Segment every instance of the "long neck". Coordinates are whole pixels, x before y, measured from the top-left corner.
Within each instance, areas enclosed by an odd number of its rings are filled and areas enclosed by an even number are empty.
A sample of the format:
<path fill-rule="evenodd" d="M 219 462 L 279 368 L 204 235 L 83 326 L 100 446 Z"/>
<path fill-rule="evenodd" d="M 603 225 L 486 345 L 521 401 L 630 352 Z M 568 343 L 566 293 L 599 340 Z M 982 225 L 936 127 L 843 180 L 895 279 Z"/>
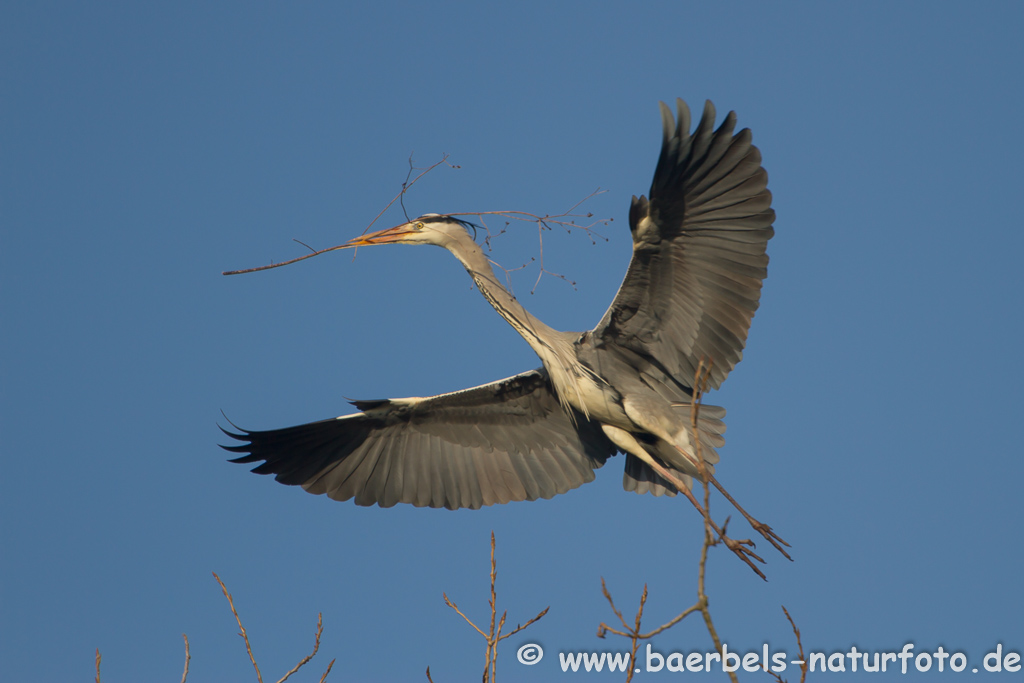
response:
<path fill-rule="evenodd" d="M 581 385 L 581 379 L 592 374 L 577 359 L 573 343 L 574 335 L 561 332 L 553 329 L 528 312 L 508 290 L 500 283 L 491 265 L 480 246 L 467 234 L 447 245 L 448 250 L 462 262 L 484 297 L 495 309 L 531 346 L 543 362 L 560 403 L 571 414 L 570 407 L 574 407 L 585 415 L 589 416 Z"/>
<path fill-rule="evenodd" d="M 447 248 L 462 263 L 484 297 L 494 308 L 534 349 L 543 360 L 551 345 L 551 340 L 563 338 L 563 334 L 550 327 L 528 312 L 520 303 L 499 281 L 490 262 L 479 245 L 468 234 Z"/>

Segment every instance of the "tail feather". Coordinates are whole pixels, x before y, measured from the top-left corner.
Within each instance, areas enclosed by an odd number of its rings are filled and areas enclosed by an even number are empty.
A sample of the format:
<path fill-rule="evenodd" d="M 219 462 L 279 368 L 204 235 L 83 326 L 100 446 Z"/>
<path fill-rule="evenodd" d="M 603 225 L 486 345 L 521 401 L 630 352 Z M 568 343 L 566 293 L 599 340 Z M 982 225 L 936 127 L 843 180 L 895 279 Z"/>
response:
<path fill-rule="evenodd" d="M 631 491 L 640 494 L 650 493 L 655 496 L 675 496 L 677 492 L 675 486 L 668 482 L 652 469 L 648 464 L 631 454 L 627 454 L 623 482 L 623 488 L 627 491 Z M 666 467 L 671 473 L 692 488 L 692 478 L 688 475 L 681 472 L 671 467 Z"/>

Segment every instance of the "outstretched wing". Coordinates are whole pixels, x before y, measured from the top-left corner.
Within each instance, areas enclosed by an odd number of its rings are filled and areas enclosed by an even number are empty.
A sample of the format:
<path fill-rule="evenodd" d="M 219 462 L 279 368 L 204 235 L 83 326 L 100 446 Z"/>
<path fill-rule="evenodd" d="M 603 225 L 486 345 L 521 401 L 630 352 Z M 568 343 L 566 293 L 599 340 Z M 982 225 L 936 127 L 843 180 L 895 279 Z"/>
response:
<path fill-rule="evenodd" d="M 649 197 L 633 198 L 630 214 L 634 253 L 623 284 L 607 312 L 592 333 L 596 348 L 622 351 L 632 362 L 653 365 L 685 387 L 690 387 L 700 358 L 713 360 L 709 386 L 717 388 L 741 357 L 751 320 L 758 306 L 762 282 L 767 273 L 766 244 L 773 234 L 774 213 L 761 158 L 748 129 L 733 133 L 737 117 L 731 111 L 717 131 L 713 130 L 716 109 L 708 101 L 696 130 L 690 135 L 690 113 L 684 101 L 677 100 L 678 124 L 665 104 L 660 104 L 665 134 Z"/>
<path fill-rule="evenodd" d="M 356 505 L 389 507 L 399 503 L 456 509 L 551 497 L 594 480 L 594 471 L 616 450 L 597 424 L 576 413 L 574 422 L 557 401 L 545 370 L 538 369 L 490 384 L 432 397 L 353 402 L 363 412 L 279 430 L 226 432 L 230 437 L 246 443 L 222 448 L 245 455 L 231 461 L 242 463 L 265 461 L 251 471 L 261 474 L 275 474 L 278 481 L 338 500 L 355 499 Z"/>

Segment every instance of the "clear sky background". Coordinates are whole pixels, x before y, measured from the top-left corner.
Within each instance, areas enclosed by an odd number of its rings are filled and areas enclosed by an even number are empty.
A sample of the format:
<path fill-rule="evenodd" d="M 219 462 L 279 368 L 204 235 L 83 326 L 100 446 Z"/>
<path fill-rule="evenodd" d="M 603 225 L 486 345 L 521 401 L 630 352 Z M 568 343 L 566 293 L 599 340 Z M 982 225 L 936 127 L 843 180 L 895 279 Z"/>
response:
<path fill-rule="evenodd" d="M 588 209 L 615 219 L 600 242 L 554 232 L 545 239 L 545 264 L 578 284 L 546 276 L 530 296 L 537 269 L 514 274 L 513 288 L 535 315 L 558 329 L 588 329 L 598 321 L 621 281 L 630 255 L 627 216 L 630 195 L 647 192 L 661 141 L 657 101 L 684 97 L 697 112 L 706 98 L 750 128 L 763 155 L 778 216 L 769 273 L 743 361 L 709 402 L 727 406 L 729 431 L 718 473 L 734 495 L 793 545 L 793 564 L 765 545 L 767 584 L 722 548 L 711 552 L 708 589 L 717 626 L 731 650 L 796 651 L 781 603 L 800 625 L 806 650 L 962 650 L 974 667 L 990 649 L 1024 649 L 1021 444 L 1024 227 L 1022 221 L 1024 10 L 1019 3 L 610 3 L 41 3 L 5 3 L 0 13 L 0 431 L 0 659 L 5 681 L 91 681 L 95 648 L 102 650 L 105 683 L 179 679 L 183 631 L 192 640 L 191 682 L 255 680 L 236 626 L 211 572 L 228 582 L 267 680 L 275 680 L 310 650 L 317 612 L 325 615 L 321 653 L 297 680 L 315 681 L 331 657 L 339 659 L 329 681 L 417 681 L 428 664 L 437 683 L 479 680 L 484 641 L 441 601 L 445 590 L 472 618 L 486 620 L 489 532 L 498 535 L 499 600 L 514 624 L 551 605 L 545 619 L 502 645 L 498 670 L 503 681 L 559 681 L 558 651 L 627 649 L 620 639 L 597 640 L 597 625 L 614 617 L 599 591 L 602 576 L 628 615 L 649 584 L 645 625 L 661 623 L 694 601 L 702 525 L 689 504 L 622 492 L 622 457 L 610 460 L 595 482 L 552 500 L 467 511 L 362 508 L 303 493 L 224 461 L 221 409 L 238 425 L 266 430 L 347 413 L 345 399 L 437 394 L 508 376 L 540 364 L 528 346 L 481 298 L 453 257 L 439 249 L 392 247 L 331 254 L 269 272 L 227 278 L 220 271 L 280 260 L 336 244 L 360 233 L 401 187 L 410 153 L 424 166 L 449 153 L 460 169 L 437 169 L 406 196 L 410 213 L 511 209 L 554 214 L 601 187 Z M 536 251 L 536 231 L 522 225 L 494 242 L 493 258 L 511 268 Z M 660 652 L 707 650 L 710 638 L 696 619 L 654 639 Z M 548 655 L 531 669 L 515 661 L 517 647 L 539 642 Z M 402 222 L 396 208 L 378 226 Z"/>

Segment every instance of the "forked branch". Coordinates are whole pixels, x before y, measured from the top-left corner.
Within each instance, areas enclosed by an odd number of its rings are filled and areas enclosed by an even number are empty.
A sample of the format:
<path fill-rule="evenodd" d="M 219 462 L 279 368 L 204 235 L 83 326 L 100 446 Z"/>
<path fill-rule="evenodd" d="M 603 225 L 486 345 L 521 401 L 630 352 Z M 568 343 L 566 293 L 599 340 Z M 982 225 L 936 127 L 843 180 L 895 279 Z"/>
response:
<path fill-rule="evenodd" d="M 522 631 L 546 615 L 550 607 L 547 607 L 530 620 L 507 633 L 502 633 L 507 615 L 507 610 L 502 613 L 500 619 L 497 618 L 496 598 L 496 579 L 495 536 L 493 530 L 491 534 L 490 573 L 490 596 L 489 600 L 490 614 L 490 625 L 487 633 L 473 622 L 447 595 L 443 593 L 444 602 L 485 638 L 487 645 L 485 659 L 485 667 L 482 679 L 484 683 L 495 683 L 496 675 L 497 646 L 499 642 L 508 638 Z M 428 666 L 426 672 L 427 680 L 433 683 Z"/>
<path fill-rule="evenodd" d="M 800 683 L 805 683 L 809 665 L 803 649 L 800 630 L 796 625 L 785 606 L 783 604 L 782 609 L 790 624 L 794 634 L 798 646 L 801 675 L 800 679 Z M 779 683 L 787 683 L 777 672 L 770 671 L 762 665 L 765 671 L 775 678 Z"/>
<path fill-rule="evenodd" d="M 606 225 L 614 219 L 597 219 L 592 212 L 582 213 L 579 209 L 586 201 L 603 192 L 600 188 L 572 205 L 563 213 L 542 215 L 521 211 L 454 212 L 445 215 L 457 217 L 476 217 L 485 232 L 484 242 L 489 248 L 493 238 L 505 232 L 513 221 L 533 223 L 537 225 L 539 244 L 539 264 L 540 272 L 531 292 L 535 290 L 544 273 L 560 278 L 575 287 L 575 283 L 563 275 L 547 269 L 544 262 L 543 233 L 557 226 L 567 231 L 582 230 L 595 244 L 597 239 L 608 240 L 594 230 L 597 226 Z M 404 196 L 416 182 L 442 164 L 457 170 L 460 166 L 451 164 L 446 153 L 439 161 L 427 167 L 415 167 L 411 155 L 409 159 L 409 171 L 401 189 L 373 219 L 364 230 L 363 235 L 398 201 L 407 220 L 410 220 L 404 205 Z M 308 249 L 309 253 L 290 259 L 266 265 L 236 270 L 224 271 L 223 276 L 263 271 L 288 265 L 330 252 L 354 247 L 347 244 L 337 245 L 321 249 L 316 249 L 296 238 L 295 241 Z M 487 222 L 488 218 L 502 218 L 506 222 L 501 230 L 493 233 Z M 507 269 L 495 263 L 495 265 L 505 271 L 506 275 L 527 265 L 511 269 Z M 420 172 L 413 177 L 415 170 Z"/>
<path fill-rule="evenodd" d="M 254 657 L 247 633 L 235 608 L 232 597 L 225 585 L 214 571 L 213 575 L 220 586 L 229 604 L 240 630 L 239 634 L 244 640 L 249 658 L 255 670 L 259 683 L 263 683 L 262 675 Z M 276 683 L 282 683 L 312 659 L 318 653 L 323 628 L 322 623 L 322 613 L 319 614 L 314 646 L 312 653 L 304 658 L 281 678 Z M 332 668 L 335 660 L 332 660 L 320 679 L 321 683 L 325 680 Z"/>
<path fill-rule="evenodd" d="M 538 236 L 538 258 L 530 261 L 539 260 L 539 274 L 530 293 L 535 291 L 543 275 L 548 274 L 563 280 L 575 288 L 576 282 L 567 278 L 563 275 L 547 269 L 544 262 L 544 249 L 543 236 L 545 231 L 551 231 L 555 225 L 562 228 L 568 233 L 581 229 L 595 245 L 598 238 L 607 242 L 607 238 L 597 232 L 594 228 L 612 223 L 613 218 L 595 218 L 592 212 L 578 213 L 579 207 L 592 198 L 605 192 L 599 188 L 589 195 L 578 201 L 561 214 L 547 214 L 543 216 L 523 211 L 497 211 L 454 213 L 448 215 L 459 216 L 476 217 L 486 233 L 484 244 L 490 249 L 492 240 L 507 231 L 514 221 L 533 223 L 537 226 Z M 499 231 L 493 232 L 487 221 L 489 216 L 504 219 L 504 225 Z M 528 263 L 512 269 L 507 269 L 492 261 L 498 267 L 506 273 L 506 279 L 511 272 L 527 267 Z"/>

